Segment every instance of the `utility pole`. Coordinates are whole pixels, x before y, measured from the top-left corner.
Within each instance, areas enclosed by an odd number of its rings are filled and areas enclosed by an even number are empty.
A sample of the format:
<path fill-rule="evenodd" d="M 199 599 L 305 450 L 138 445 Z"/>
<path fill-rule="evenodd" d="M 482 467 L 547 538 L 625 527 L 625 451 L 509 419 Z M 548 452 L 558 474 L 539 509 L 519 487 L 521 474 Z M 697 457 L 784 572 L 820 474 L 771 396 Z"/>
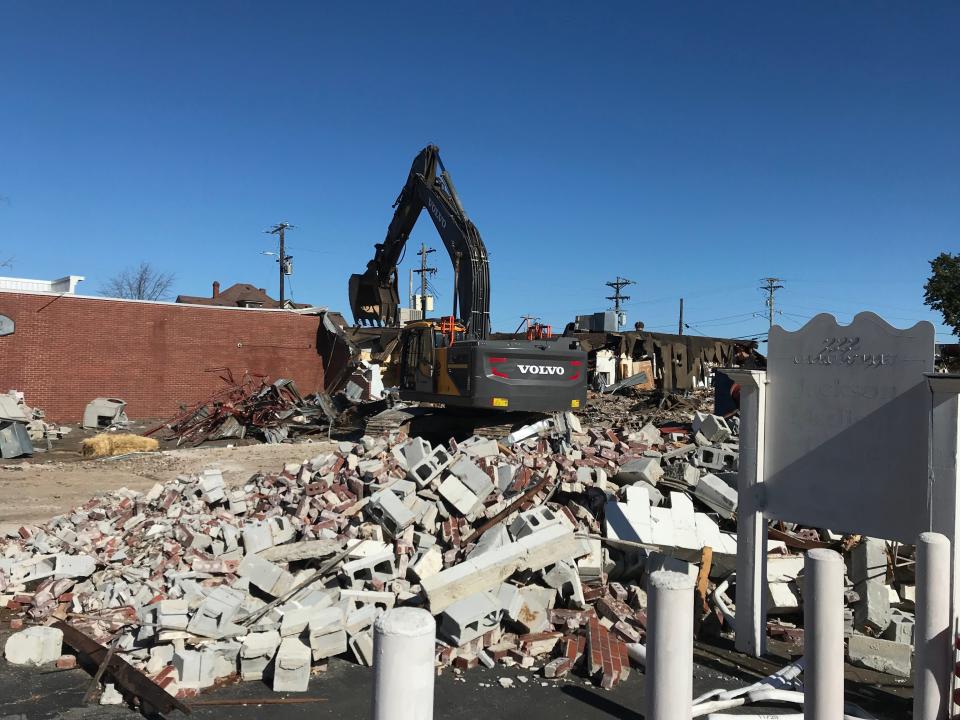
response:
<path fill-rule="evenodd" d="M 759 289 L 766 291 L 768 295 L 765 303 L 768 309 L 769 328 L 772 327 L 775 310 L 775 291 L 784 287 L 780 284 L 780 279 L 775 277 L 767 277 L 761 279 L 765 284 Z"/>
<path fill-rule="evenodd" d="M 285 299 L 285 276 L 292 275 L 292 266 L 290 262 L 294 257 L 285 254 L 285 230 L 294 226 L 286 222 L 281 222 L 265 232 L 279 236 L 279 255 L 277 260 L 280 268 L 279 295 L 279 301 L 282 309 Z"/>
<path fill-rule="evenodd" d="M 683 336 L 684 323 L 683 319 L 684 315 L 684 299 L 680 297 L 679 311 L 679 315 L 678 334 Z"/>
<path fill-rule="evenodd" d="M 436 252 L 434 248 L 428 248 L 423 242 L 420 250 L 417 254 L 421 257 L 421 268 L 413 271 L 420 275 L 421 287 L 420 299 L 421 311 L 421 319 L 425 319 L 427 315 L 426 292 L 427 294 L 427 273 L 435 274 L 438 269 L 427 266 L 427 256 L 431 253 Z"/>
<path fill-rule="evenodd" d="M 614 309 L 616 312 L 617 330 L 621 330 L 622 321 L 621 304 L 630 299 L 630 296 L 622 295 L 621 290 L 625 287 L 636 283 L 633 281 L 617 276 L 616 280 L 605 283 L 608 286 L 614 289 L 614 294 L 605 298 L 614 302 Z"/>

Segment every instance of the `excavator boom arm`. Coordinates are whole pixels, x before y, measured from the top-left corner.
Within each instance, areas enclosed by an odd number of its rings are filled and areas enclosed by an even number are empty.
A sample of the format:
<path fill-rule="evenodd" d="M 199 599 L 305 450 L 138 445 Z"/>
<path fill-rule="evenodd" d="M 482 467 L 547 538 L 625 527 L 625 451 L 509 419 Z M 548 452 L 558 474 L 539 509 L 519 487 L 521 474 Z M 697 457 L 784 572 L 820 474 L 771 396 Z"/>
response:
<path fill-rule="evenodd" d="M 364 273 L 351 275 L 349 288 L 351 308 L 357 324 L 399 325 L 399 296 L 396 270 L 409 236 L 422 210 L 426 208 L 442 240 L 455 269 L 459 319 L 470 335 L 485 340 L 489 334 L 489 267 L 486 249 L 476 228 L 466 215 L 452 182 L 440 159 L 438 147 L 431 145 L 423 149 L 414 160 L 406 183 L 395 203 L 395 211 L 384 241 L 376 245 L 376 252 Z"/>

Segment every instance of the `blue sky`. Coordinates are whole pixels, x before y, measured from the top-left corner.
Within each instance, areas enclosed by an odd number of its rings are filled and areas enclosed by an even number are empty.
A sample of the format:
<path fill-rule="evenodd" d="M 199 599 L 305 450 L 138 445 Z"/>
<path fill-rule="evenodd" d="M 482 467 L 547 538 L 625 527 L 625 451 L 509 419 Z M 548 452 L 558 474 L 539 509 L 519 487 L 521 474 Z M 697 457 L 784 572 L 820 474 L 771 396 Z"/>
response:
<path fill-rule="evenodd" d="M 759 278 L 782 277 L 779 323 L 793 329 L 818 311 L 833 311 L 844 321 L 859 309 L 872 309 L 900 327 L 929 318 L 944 341 L 950 336 L 921 300 L 931 257 L 957 249 L 960 216 L 960 6 L 956 3 L 438 3 L 422 13 L 403 3 L 204 3 L 8 2 L 0 3 L 0 260 L 14 258 L 3 274 L 47 278 L 85 274 L 82 291 L 92 295 L 116 271 L 144 260 L 177 275 L 175 293 L 206 294 L 212 281 L 254 283 L 276 294 L 276 268 L 265 228 L 284 219 L 298 226 L 289 234 L 294 299 L 348 311 L 347 278 L 362 270 L 385 231 L 412 158 L 427 143 L 436 143 L 491 254 L 493 328 L 512 331 L 526 312 L 562 328 L 575 314 L 607 309 L 605 280 L 630 277 L 628 318 L 665 331 L 676 328 L 678 298 L 685 297 L 690 332 L 727 336 L 753 335 L 766 328 Z M 439 306 L 451 305 L 452 270 L 437 252 Z M 425 213 L 410 241 L 443 248 Z M 402 282 L 415 255 L 411 246 L 401 269 Z"/>

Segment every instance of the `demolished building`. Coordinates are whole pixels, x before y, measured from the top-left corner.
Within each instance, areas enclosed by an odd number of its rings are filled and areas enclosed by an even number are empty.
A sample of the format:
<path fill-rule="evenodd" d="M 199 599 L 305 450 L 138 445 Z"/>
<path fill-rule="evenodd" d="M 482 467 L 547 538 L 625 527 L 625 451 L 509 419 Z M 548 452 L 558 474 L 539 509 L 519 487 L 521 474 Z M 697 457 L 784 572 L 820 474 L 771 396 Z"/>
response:
<path fill-rule="evenodd" d="M 340 655 L 367 666 L 373 662 L 373 623 L 387 608 L 424 607 L 437 617 L 436 663 L 438 670 L 515 665 L 554 679 L 575 672 L 608 689 L 630 676 L 629 648 L 642 647 L 646 632 L 646 581 L 661 567 L 699 578 L 699 626 L 729 634 L 736 609 L 730 598 L 736 546 L 737 493 L 733 486 L 739 452 L 736 420 L 696 412 L 686 427 L 655 427 L 636 414 L 630 427 L 585 428 L 568 412 L 519 430 L 501 442 L 481 437 L 438 445 L 399 434 L 341 442 L 304 463 L 287 465 L 278 474 L 252 476 L 242 487 L 228 487 L 217 468 L 159 483 L 145 494 L 124 489 L 98 497 L 40 527 L 26 527 L 0 543 L 0 601 L 25 623 L 58 623 L 98 646 L 121 649 L 125 661 L 176 698 L 190 697 L 222 678 L 267 679 L 277 691 L 305 691 L 312 668 Z M 852 659 L 902 674 L 904 667 L 877 655 L 877 643 L 909 644 L 909 605 L 885 606 L 870 583 L 880 581 L 888 561 L 882 545 L 853 542 L 850 577 L 861 577 L 863 597 L 851 595 L 850 632 Z M 810 547 L 810 535 L 783 529 L 770 547 L 771 632 L 803 632 L 795 622 L 803 606 L 797 578 L 802 559 L 790 549 Z M 16 662 L 47 661 L 59 652 L 59 640 L 16 633 L 7 644 L 7 657 Z M 908 597 L 911 580 L 900 571 L 898 597 Z"/>

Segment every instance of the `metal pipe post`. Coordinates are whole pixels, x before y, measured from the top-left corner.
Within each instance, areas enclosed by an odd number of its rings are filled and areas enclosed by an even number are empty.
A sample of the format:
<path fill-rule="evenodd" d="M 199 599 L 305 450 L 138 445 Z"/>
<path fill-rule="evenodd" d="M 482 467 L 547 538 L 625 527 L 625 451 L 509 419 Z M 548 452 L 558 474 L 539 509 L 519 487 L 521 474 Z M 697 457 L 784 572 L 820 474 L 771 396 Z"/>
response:
<path fill-rule="evenodd" d="M 804 720 L 836 720 L 843 717 L 844 703 L 844 561 L 837 552 L 825 549 L 813 549 L 806 554 L 804 570 L 804 653 L 806 664 L 804 675 Z"/>
<path fill-rule="evenodd" d="M 949 538 L 939 533 L 925 532 L 920 535 L 916 548 L 916 590 L 914 695 L 913 720 L 946 720 L 948 713 L 951 679 L 950 599 L 951 549 Z"/>
<path fill-rule="evenodd" d="M 646 706 L 645 719 L 650 720 L 689 720 L 692 712 L 693 630 L 693 601 L 694 579 L 683 573 L 661 570 L 650 575 L 648 601 L 649 605 L 646 653 Z"/>
<path fill-rule="evenodd" d="M 432 615 L 424 609 L 402 607 L 389 610 L 377 619 L 374 626 L 374 653 L 373 720 L 433 720 L 434 668 L 436 623 Z"/>

